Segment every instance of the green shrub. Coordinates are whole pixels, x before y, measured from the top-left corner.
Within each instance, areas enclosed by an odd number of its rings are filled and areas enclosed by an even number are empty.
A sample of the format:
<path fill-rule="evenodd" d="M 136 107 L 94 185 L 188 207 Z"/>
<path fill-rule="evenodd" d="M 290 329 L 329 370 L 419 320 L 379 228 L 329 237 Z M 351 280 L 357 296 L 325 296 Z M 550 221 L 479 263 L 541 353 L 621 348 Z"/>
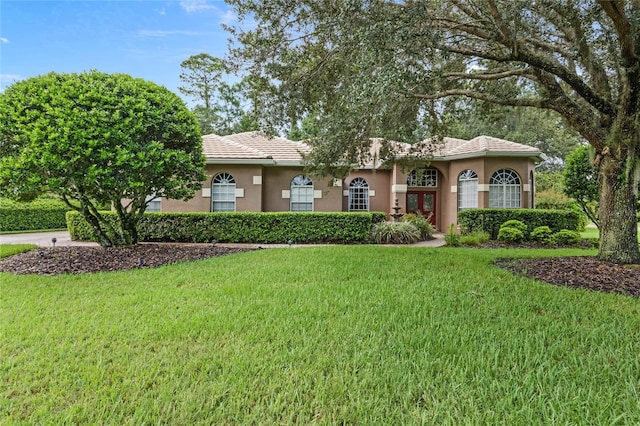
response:
<path fill-rule="evenodd" d="M 523 232 L 519 229 L 512 227 L 503 227 L 499 229 L 498 237 L 498 241 L 507 242 L 519 242 L 524 240 L 525 236 Z"/>
<path fill-rule="evenodd" d="M 577 231 L 581 231 L 586 222 L 584 222 L 584 216 L 576 211 L 570 210 L 515 209 L 466 209 L 458 213 L 458 223 L 463 234 L 469 233 L 473 231 L 483 231 L 489 233 L 492 239 L 496 239 L 501 225 L 505 222 L 513 219 L 518 220 L 526 224 L 529 232 L 540 226 L 549 226 L 553 232 L 557 232 L 563 229 L 568 229 Z"/>
<path fill-rule="evenodd" d="M 373 242 L 380 244 L 411 244 L 420 241 L 421 235 L 420 231 L 416 226 L 409 222 L 381 222 L 373 225 L 371 235 Z"/>
<path fill-rule="evenodd" d="M 408 222 L 414 225 L 420 232 L 421 236 L 421 240 L 426 240 L 431 238 L 434 232 L 434 228 L 430 221 L 426 218 L 424 216 L 413 213 L 409 213 L 404 215 L 401 220 L 404 222 Z"/>
<path fill-rule="evenodd" d="M 56 199 L 46 198 L 42 198 L 27 203 L 17 202 L 7 199 L 0 199 L 0 231 L 26 231 L 37 230 L 60 229 L 66 227 L 65 215 L 69 208 L 64 202 Z"/>
<path fill-rule="evenodd" d="M 489 241 L 490 237 L 488 233 L 481 231 L 477 231 L 460 236 L 460 244 L 470 246 L 477 246 L 485 243 Z"/>
<path fill-rule="evenodd" d="M 555 241 L 553 237 L 553 234 L 551 230 L 548 226 L 541 226 L 536 228 L 531 232 L 530 236 L 530 240 L 538 242 L 542 244 L 553 244 Z"/>
<path fill-rule="evenodd" d="M 446 244 L 453 247 L 457 247 L 460 246 L 461 242 L 461 236 L 456 232 L 455 225 L 451 224 L 449 228 L 449 231 L 444 237 Z"/>
<path fill-rule="evenodd" d="M 505 222 L 501 225 L 498 234 L 498 240 L 505 242 L 519 242 L 527 239 L 528 236 L 527 227 L 524 223 L 518 220 L 513 219 Z"/>
<path fill-rule="evenodd" d="M 579 232 L 565 229 L 556 232 L 553 236 L 554 240 L 557 244 L 564 245 L 573 245 L 577 244 L 582 240 L 581 236 Z"/>
<path fill-rule="evenodd" d="M 527 233 L 527 225 L 523 223 L 524 222 L 517 220 L 513 219 L 505 222 L 499 227 L 502 228 L 513 228 L 517 229 L 521 231 L 526 235 Z"/>
<path fill-rule="evenodd" d="M 220 242 L 249 243 L 285 243 L 289 241 L 300 244 L 305 243 L 365 243 L 369 241 L 372 223 L 382 217 L 386 218 L 386 213 L 331 213 L 251 212 L 227 213 L 146 213 L 137 225 L 140 241 L 209 243 L 214 239 Z M 85 220 L 76 212 L 68 212 L 67 217 L 67 224 L 72 240 L 92 240 L 92 232 Z M 103 212 L 105 218 L 115 224 L 117 220 L 115 212 Z"/>

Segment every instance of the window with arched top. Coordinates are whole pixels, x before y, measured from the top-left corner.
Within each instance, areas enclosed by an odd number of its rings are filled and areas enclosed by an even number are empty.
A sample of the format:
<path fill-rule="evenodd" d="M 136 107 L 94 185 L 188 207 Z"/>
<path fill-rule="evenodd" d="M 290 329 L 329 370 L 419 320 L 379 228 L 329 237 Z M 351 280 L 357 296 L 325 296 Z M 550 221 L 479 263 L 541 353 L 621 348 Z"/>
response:
<path fill-rule="evenodd" d="M 214 212 L 233 212 L 236 208 L 236 183 L 234 177 L 231 175 L 225 172 L 216 174 L 212 180 L 212 203 L 211 210 Z"/>
<path fill-rule="evenodd" d="M 411 187 L 437 187 L 437 169 L 433 168 L 427 168 L 420 170 L 412 170 L 408 176 L 407 181 L 407 185 Z"/>
<path fill-rule="evenodd" d="M 499 169 L 491 177 L 489 184 L 489 208 L 517 208 L 521 207 L 521 181 L 517 173 L 509 169 Z"/>
<path fill-rule="evenodd" d="M 356 177 L 349 183 L 348 198 L 348 211 L 369 211 L 369 184 L 364 178 Z"/>
<path fill-rule="evenodd" d="M 313 197 L 314 189 L 312 180 L 308 177 L 303 175 L 298 175 L 291 180 L 290 193 L 290 210 L 293 212 L 313 211 Z"/>
<path fill-rule="evenodd" d="M 458 210 L 461 210 L 478 207 L 478 176 L 475 171 L 468 169 L 460 173 L 458 177 L 457 187 L 458 205 Z"/>

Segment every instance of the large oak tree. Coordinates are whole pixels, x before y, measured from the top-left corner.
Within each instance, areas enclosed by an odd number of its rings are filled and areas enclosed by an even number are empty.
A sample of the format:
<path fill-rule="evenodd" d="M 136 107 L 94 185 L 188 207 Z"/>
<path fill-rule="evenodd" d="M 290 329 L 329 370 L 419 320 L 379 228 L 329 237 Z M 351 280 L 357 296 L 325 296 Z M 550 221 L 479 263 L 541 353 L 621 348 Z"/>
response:
<path fill-rule="evenodd" d="M 161 86 L 123 74 L 109 74 L 93 71 L 80 74 L 49 74 L 31 78 L 12 84 L 0 97 L 0 195 L 17 199 L 30 199 L 42 193 L 57 193 L 70 207 L 80 212 L 92 228 L 98 242 L 103 246 L 132 244 L 138 241 L 136 226 L 153 196 L 185 200 L 191 198 L 204 180 L 204 159 L 200 134 L 196 119 L 178 96 Z M 98 209 L 112 204 L 119 222 L 114 226 Z"/>
<path fill-rule="evenodd" d="M 422 1 L 340 0 L 329 1 L 231 0 L 242 23 L 231 30 L 237 44 L 231 53 L 239 66 L 243 65 L 262 85 L 263 100 L 258 109 L 270 116 L 269 125 L 284 125 L 311 110 L 323 117 L 322 135 L 313 142 L 315 149 L 309 161 L 325 166 L 354 161 L 368 151 L 368 136 L 384 136 L 410 141 L 420 120 L 438 121 L 438 116 L 449 98 L 465 97 L 499 105 L 542 109 L 556 112 L 594 148 L 599 175 L 600 197 L 600 258 L 629 264 L 640 261 L 635 214 L 640 152 L 640 2 L 633 0 L 439 0 Z M 244 29 L 242 19 L 258 24 Z M 514 92 L 514 86 L 527 89 Z M 430 125 L 432 131 L 444 130 Z"/>

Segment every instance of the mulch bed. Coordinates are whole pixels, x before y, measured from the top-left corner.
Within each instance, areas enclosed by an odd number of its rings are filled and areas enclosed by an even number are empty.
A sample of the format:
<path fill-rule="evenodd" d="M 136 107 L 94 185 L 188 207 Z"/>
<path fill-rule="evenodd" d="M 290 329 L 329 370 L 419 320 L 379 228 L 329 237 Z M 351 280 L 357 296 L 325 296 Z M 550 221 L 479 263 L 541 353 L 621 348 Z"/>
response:
<path fill-rule="evenodd" d="M 522 275 L 556 285 L 577 288 L 583 288 L 603 292 L 629 295 L 635 297 L 640 297 L 640 268 L 636 265 L 620 265 L 600 260 L 592 256 L 579 256 L 575 257 L 561 257 L 526 259 L 503 259 L 496 261 L 496 265 L 513 273 Z"/>
<path fill-rule="evenodd" d="M 18 274 L 45 274 L 49 275 L 69 273 L 73 274 L 146 268 L 186 261 L 190 261 L 253 250 L 249 248 L 235 248 L 220 246 L 200 245 L 164 244 L 139 244 L 134 246 L 105 248 L 97 247 L 72 247 L 42 248 L 0 259 L 0 271 Z"/>

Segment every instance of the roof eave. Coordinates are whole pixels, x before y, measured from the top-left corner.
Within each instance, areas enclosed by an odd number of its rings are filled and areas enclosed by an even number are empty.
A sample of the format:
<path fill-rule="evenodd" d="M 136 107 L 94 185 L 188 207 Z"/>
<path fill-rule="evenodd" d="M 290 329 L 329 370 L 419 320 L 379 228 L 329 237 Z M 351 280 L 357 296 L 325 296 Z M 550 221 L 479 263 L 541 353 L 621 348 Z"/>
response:
<path fill-rule="evenodd" d="M 539 152 L 530 152 L 498 151 L 484 151 L 482 152 L 478 152 L 459 154 L 452 155 L 434 158 L 434 160 L 439 159 L 446 161 L 451 161 L 456 160 L 476 158 L 489 157 L 512 157 L 521 158 L 526 157 L 530 158 L 535 161 L 544 161 L 545 157 L 543 153 Z"/>
<path fill-rule="evenodd" d="M 264 159 L 253 159 L 231 158 L 207 158 L 205 162 L 207 164 L 244 164 L 267 165 L 273 165 L 277 163 L 272 159 L 262 158 Z"/>

